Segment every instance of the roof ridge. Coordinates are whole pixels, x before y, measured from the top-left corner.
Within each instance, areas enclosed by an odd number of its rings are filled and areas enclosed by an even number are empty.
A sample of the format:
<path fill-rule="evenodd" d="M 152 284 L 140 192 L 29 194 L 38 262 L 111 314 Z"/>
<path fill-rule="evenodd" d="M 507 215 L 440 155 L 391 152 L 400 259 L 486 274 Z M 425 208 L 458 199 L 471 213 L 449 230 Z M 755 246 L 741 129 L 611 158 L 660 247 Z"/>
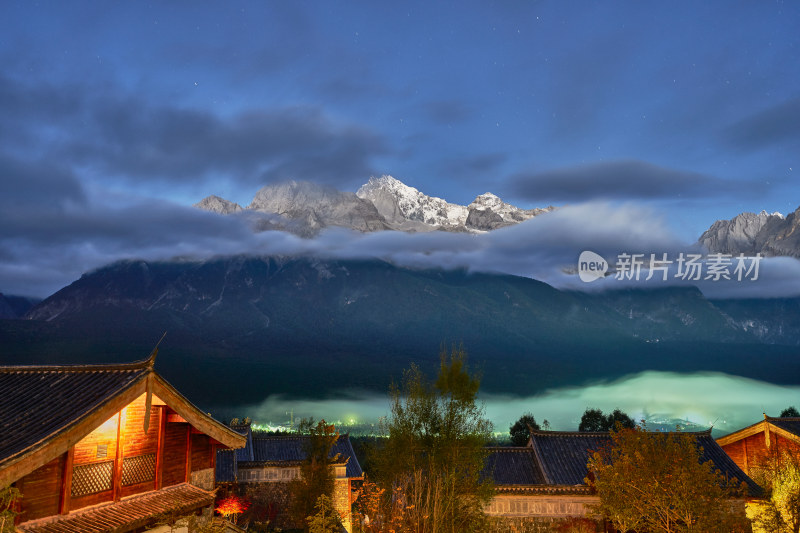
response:
<path fill-rule="evenodd" d="M 553 431 L 535 430 L 531 432 L 531 436 L 549 436 L 562 437 L 566 436 L 589 437 L 603 437 L 612 435 L 612 431 L 598 432 L 564 431 Z M 709 428 L 704 430 L 696 431 L 653 431 L 647 430 L 646 433 L 651 434 L 677 434 L 700 435 L 710 435 L 713 429 Z"/>
<path fill-rule="evenodd" d="M 565 431 L 535 430 L 531 432 L 531 435 L 544 436 L 583 436 L 587 437 L 602 436 L 611 436 L 611 431 L 592 432 L 570 431 Z"/>
<path fill-rule="evenodd" d="M 148 369 L 152 369 L 154 357 L 152 355 L 142 360 L 126 363 L 104 363 L 82 364 L 44 365 L 16 365 L 0 366 L 0 373 L 27 372 L 84 372 L 119 371 L 135 371 Z"/>

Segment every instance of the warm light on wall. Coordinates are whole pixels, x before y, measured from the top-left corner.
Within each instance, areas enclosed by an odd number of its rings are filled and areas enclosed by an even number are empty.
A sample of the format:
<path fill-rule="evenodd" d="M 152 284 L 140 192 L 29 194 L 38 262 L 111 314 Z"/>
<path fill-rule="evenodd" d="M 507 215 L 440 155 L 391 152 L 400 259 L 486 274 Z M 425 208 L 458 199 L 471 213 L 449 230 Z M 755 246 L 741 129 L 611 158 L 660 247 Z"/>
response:
<path fill-rule="evenodd" d="M 82 440 L 99 440 L 116 439 L 118 421 L 119 419 L 119 415 L 115 414 L 86 437 Z"/>

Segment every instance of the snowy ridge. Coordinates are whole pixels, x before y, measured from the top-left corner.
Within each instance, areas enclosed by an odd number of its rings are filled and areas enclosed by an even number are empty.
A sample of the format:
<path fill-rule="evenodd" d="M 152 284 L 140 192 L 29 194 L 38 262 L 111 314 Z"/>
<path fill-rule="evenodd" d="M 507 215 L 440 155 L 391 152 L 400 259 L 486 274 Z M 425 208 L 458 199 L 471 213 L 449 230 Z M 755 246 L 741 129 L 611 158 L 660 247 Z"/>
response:
<path fill-rule="evenodd" d="M 385 192 L 392 196 L 401 215 L 407 220 L 418 221 L 435 226 L 460 226 L 465 224 L 469 211 L 465 206 L 450 203 L 440 198 L 426 195 L 415 188 L 411 187 L 388 175 L 384 175 L 379 178 L 371 177 L 368 182 L 359 189 L 356 194 L 360 198 L 372 201 L 383 215 L 380 204 L 385 201 Z"/>
<path fill-rule="evenodd" d="M 555 209 L 552 205 L 545 208 L 536 208 L 529 210 L 524 210 L 503 201 L 497 196 L 489 192 L 476 196 L 474 201 L 466 207 L 468 210 L 479 209 L 483 210 L 490 209 L 502 218 L 505 223 L 517 223 L 547 212 L 553 211 Z"/>
<path fill-rule="evenodd" d="M 800 207 L 796 211 L 785 216 L 779 212 L 767 213 L 764 209 L 760 213 L 744 212 L 729 220 L 717 220 L 701 236 L 698 242 L 712 253 L 755 255 L 759 253 L 763 256 L 787 256 L 800 257 Z"/>
<path fill-rule="evenodd" d="M 314 183 L 293 181 L 265 186 L 258 191 L 250 205 L 245 208 L 216 196 L 210 196 L 197 203 L 195 207 L 225 215 L 239 213 L 261 217 L 254 220 L 253 226 L 256 231 L 275 230 L 289 231 L 304 237 L 314 236 L 325 227 L 334 226 L 344 227 L 364 232 L 391 230 L 410 232 L 425 232 L 439 230 L 459 232 L 483 232 L 515 224 L 555 209 L 551 207 L 524 210 L 502 201 L 498 196 L 488 192 L 480 195 L 467 206 L 451 203 L 441 198 L 430 196 L 388 175 L 373 177 L 355 193 L 341 191 Z"/>

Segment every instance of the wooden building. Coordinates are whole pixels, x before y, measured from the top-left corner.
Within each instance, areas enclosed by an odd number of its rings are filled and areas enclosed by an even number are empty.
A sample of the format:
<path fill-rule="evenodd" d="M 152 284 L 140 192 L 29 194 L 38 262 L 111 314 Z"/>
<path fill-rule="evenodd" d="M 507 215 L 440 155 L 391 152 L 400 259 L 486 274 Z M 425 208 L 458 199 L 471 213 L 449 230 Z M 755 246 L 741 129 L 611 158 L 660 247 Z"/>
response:
<path fill-rule="evenodd" d="M 752 477 L 759 477 L 762 470 L 771 466 L 770 461 L 780 461 L 783 452 L 787 452 L 800 460 L 800 418 L 788 417 L 768 417 L 765 413 L 764 420 L 719 438 L 717 442 L 722 448 L 742 470 Z"/>
<path fill-rule="evenodd" d="M 485 510 L 488 516 L 513 523 L 516 529 L 522 531 L 531 530 L 571 519 L 592 518 L 587 507 L 600 501 L 584 481 L 588 475 L 587 463 L 592 452 L 610 445 L 612 441 L 610 432 L 579 432 L 533 431 L 527 447 L 491 447 L 483 473 L 494 481 L 496 494 Z M 724 475 L 745 483 L 754 495 L 760 489 L 731 459 L 715 442 L 709 431 L 693 433 L 702 449 L 702 462 L 711 460 Z"/>
<path fill-rule="evenodd" d="M 288 482 L 300 476 L 300 466 L 307 457 L 309 437 L 294 435 L 271 435 L 265 432 L 252 431 L 249 425 L 235 428 L 246 433 L 247 445 L 243 448 L 235 450 L 220 450 L 217 455 L 217 483 L 232 491 L 247 494 L 259 493 L 262 500 L 265 496 L 269 501 L 260 503 L 269 509 L 271 524 L 279 525 L 284 528 L 302 526 L 288 522 L 285 512 L 289 502 Z M 354 481 L 363 479 L 364 475 L 354 451 L 348 435 L 340 435 L 331 450 L 330 455 L 334 472 L 334 505 L 341 515 L 343 524 L 347 532 L 352 531 L 350 514 Z"/>
<path fill-rule="evenodd" d="M 0 481 L 0 488 L 12 485 L 22 493 L 16 529 L 25 532 L 111 532 L 141 531 L 167 516 L 191 515 L 205 509 L 208 517 L 214 498 L 216 451 L 221 448 L 237 448 L 245 445 L 245 437 L 213 419 L 193 405 L 153 370 L 155 351 L 149 359 L 131 364 L 68 366 L 20 366 L 0 367 Z"/>

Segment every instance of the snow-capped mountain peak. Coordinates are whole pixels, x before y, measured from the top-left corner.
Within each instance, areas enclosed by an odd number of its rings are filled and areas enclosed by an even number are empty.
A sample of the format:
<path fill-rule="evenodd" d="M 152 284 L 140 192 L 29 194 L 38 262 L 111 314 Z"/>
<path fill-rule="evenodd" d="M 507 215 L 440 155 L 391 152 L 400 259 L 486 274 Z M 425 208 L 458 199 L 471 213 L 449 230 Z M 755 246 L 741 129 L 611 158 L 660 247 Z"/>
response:
<path fill-rule="evenodd" d="M 498 196 L 489 192 L 480 195 L 467 206 L 451 203 L 441 198 L 430 196 L 388 175 L 372 177 L 355 194 L 309 182 L 290 181 L 266 186 L 259 190 L 252 202 L 246 208 L 212 195 L 194 206 L 224 215 L 242 211 L 250 215 L 258 215 L 254 218 L 256 230 L 277 229 L 292 231 L 303 236 L 312 236 L 327 226 L 339 226 L 367 232 L 389 229 L 411 232 L 442 230 L 461 232 L 483 232 L 515 224 L 555 208 L 524 210 L 502 201 Z"/>
<path fill-rule="evenodd" d="M 368 182 L 359 189 L 356 194 L 360 198 L 372 201 L 387 221 L 397 221 L 398 214 L 406 220 L 422 222 L 434 226 L 459 226 L 465 223 L 469 210 L 464 206 L 450 203 L 440 198 L 426 195 L 415 188 L 407 185 L 391 176 L 385 175 L 379 178 L 371 177 Z"/>

